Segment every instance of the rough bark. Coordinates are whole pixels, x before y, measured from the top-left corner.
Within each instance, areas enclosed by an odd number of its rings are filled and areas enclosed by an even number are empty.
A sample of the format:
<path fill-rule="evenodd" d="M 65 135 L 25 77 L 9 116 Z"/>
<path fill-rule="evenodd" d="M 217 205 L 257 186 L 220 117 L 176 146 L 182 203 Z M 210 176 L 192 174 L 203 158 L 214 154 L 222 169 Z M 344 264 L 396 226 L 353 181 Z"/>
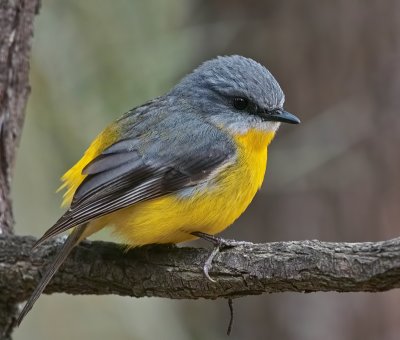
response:
<path fill-rule="evenodd" d="M 29 69 L 29 58 L 31 46 L 31 40 L 33 33 L 33 19 L 39 8 L 39 0 L 0 0 L 0 235 L 9 235 L 13 233 L 13 226 L 14 222 L 12 212 L 10 192 L 11 177 L 16 155 L 16 149 L 18 145 L 23 125 L 26 104 L 30 89 L 28 81 Z M 15 305 L 11 302 L 7 304 L 3 301 L 0 305 L 0 337 L 5 338 L 10 338 L 12 320 L 15 313 Z"/>
<path fill-rule="evenodd" d="M 382 242 L 370 243 L 335 243 L 315 241 L 300 241 L 259 244 L 246 243 L 245 245 L 225 250 L 214 259 L 211 275 L 217 283 L 206 280 L 202 271 L 202 266 L 209 254 L 209 250 L 200 248 L 181 248 L 169 246 L 154 246 L 135 249 L 125 252 L 122 246 L 113 243 L 85 241 L 76 248 L 46 289 L 46 293 L 62 292 L 72 294 L 115 294 L 134 297 L 153 296 L 178 299 L 217 298 L 229 298 L 273 292 L 306 292 L 327 291 L 350 292 L 362 291 L 377 292 L 400 287 L 400 238 Z M 60 246 L 60 240 L 51 241 L 32 253 L 31 248 L 35 240 L 31 237 L 13 236 L 0 238 L 0 289 L 3 293 L 1 297 L 17 301 L 25 301 L 40 279 L 41 274 Z"/>

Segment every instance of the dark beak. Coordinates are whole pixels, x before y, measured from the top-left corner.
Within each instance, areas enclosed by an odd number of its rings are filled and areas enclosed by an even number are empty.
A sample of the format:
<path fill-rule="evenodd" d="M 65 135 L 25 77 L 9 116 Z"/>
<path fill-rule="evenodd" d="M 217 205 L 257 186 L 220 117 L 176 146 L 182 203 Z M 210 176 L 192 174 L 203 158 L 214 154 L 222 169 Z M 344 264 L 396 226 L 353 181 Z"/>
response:
<path fill-rule="evenodd" d="M 261 117 L 267 121 L 273 121 L 287 123 L 294 124 L 298 124 L 301 122 L 299 118 L 292 114 L 286 111 L 277 109 L 276 110 L 265 112 L 262 113 Z"/>

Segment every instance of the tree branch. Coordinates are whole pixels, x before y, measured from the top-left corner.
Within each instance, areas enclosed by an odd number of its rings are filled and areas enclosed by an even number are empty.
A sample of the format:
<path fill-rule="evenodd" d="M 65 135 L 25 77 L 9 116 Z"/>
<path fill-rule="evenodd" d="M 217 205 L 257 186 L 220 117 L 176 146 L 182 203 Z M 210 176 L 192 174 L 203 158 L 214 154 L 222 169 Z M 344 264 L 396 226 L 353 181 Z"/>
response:
<path fill-rule="evenodd" d="M 111 243 L 85 241 L 76 248 L 46 289 L 45 293 L 63 292 L 71 294 L 115 294 L 134 297 L 153 296 L 179 299 L 214 298 L 227 298 L 275 292 L 306 292 L 327 291 L 350 292 L 361 291 L 378 292 L 400 287 L 400 238 L 387 241 L 372 243 L 335 243 L 315 241 L 278 242 L 263 244 L 249 244 L 225 250 L 215 258 L 210 275 L 218 282 L 212 283 L 205 278 L 201 268 L 209 254 L 209 250 L 198 248 L 181 248 L 170 246 L 152 246 L 134 249 L 127 252 L 119 245 Z M 16 301 L 25 301 L 38 282 L 41 274 L 60 246 L 59 239 L 48 243 L 32 254 L 31 248 L 35 240 L 31 237 L 12 236 L 0 238 L 0 291 L 4 292 L 1 296 Z"/>

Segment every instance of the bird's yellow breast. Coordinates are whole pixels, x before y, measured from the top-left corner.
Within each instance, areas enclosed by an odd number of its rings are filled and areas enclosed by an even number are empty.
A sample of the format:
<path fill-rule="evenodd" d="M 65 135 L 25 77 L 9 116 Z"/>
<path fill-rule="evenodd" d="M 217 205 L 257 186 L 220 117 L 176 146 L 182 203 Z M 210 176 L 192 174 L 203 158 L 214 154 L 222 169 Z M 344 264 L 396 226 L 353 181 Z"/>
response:
<path fill-rule="evenodd" d="M 235 162 L 222 170 L 216 177 L 212 184 L 202 186 L 202 190 L 194 191 L 192 195 L 179 195 L 173 194 L 148 201 L 139 203 L 92 221 L 89 227 L 89 233 L 94 232 L 106 226 L 110 226 L 114 228 L 116 234 L 126 243 L 133 246 L 155 243 L 177 243 L 195 238 L 189 234 L 196 231 L 212 234 L 219 233 L 234 222 L 246 209 L 262 184 L 265 173 L 267 161 L 267 147 L 274 136 L 274 132 L 265 132 L 253 130 L 234 137 L 238 148 L 237 158 Z"/>

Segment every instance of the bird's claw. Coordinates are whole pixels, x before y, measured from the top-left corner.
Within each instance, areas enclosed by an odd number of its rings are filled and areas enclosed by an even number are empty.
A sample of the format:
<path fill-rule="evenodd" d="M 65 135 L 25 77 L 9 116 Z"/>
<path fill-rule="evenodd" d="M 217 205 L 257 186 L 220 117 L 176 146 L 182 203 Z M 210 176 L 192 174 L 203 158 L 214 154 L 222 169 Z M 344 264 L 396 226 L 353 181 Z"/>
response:
<path fill-rule="evenodd" d="M 203 271 L 207 279 L 208 279 L 212 282 L 215 283 L 216 281 L 210 277 L 209 272 L 209 271 L 212 267 L 212 262 L 215 257 L 220 251 L 220 250 L 219 246 L 215 246 L 213 250 L 207 259 L 203 267 Z"/>
<path fill-rule="evenodd" d="M 192 235 L 196 236 L 205 240 L 213 244 L 214 248 L 213 250 L 207 259 L 203 267 L 203 272 L 207 279 L 214 283 L 217 282 L 209 276 L 209 271 L 212 267 L 212 263 L 214 259 L 219 252 L 224 249 L 246 244 L 247 242 L 231 240 L 228 240 L 201 232 L 193 232 Z"/>

